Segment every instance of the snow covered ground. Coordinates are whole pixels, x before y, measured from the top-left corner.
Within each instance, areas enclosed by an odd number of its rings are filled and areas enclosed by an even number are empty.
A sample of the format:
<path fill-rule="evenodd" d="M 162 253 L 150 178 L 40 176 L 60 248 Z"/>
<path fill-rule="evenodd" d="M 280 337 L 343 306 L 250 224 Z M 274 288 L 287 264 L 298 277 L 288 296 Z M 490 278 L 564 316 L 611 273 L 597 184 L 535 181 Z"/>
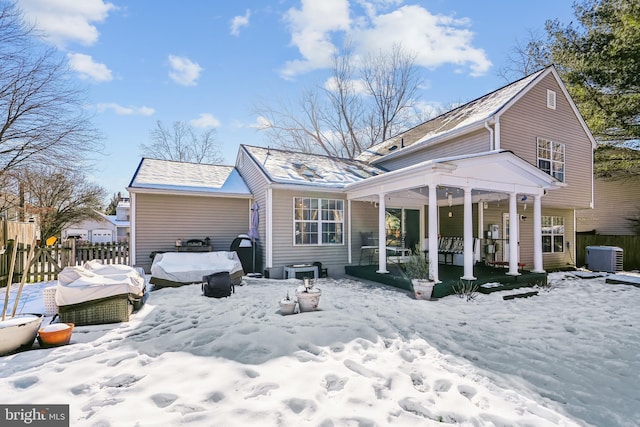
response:
<path fill-rule="evenodd" d="M 72 426 L 295 426 L 306 425 L 331 426 L 438 425 L 487 426 L 638 426 L 640 418 L 640 287 L 606 284 L 604 278 L 581 279 L 570 273 L 551 273 L 550 286 L 534 297 L 503 300 L 503 296 L 517 291 L 479 295 L 471 302 L 452 296 L 435 301 L 417 301 L 407 291 L 349 279 L 320 279 L 317 285 L 322 291 L 319 311 L 281 316 L 277 302 L 301 283 L 297 280 L 247 279 L 229 299 L 204 298 L 197 285 L 154 291 L 144 307 L 129 323 L 76 327 L 70 345 L 47 349 L 39 348 L 0 358 L 0 404 L 70 404 Z M 23 294 L 21 312 L 43 312 L 42 289 L 54 283 L 28 285 Z"/>

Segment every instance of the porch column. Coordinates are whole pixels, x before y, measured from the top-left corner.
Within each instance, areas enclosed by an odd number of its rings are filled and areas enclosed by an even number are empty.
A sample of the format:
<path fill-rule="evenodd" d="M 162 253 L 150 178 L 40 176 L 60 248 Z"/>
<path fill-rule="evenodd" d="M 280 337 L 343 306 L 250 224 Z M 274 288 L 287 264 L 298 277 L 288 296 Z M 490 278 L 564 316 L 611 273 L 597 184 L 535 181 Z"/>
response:
<path fill-rule="evenodd" d="M 478 243 L 479 249 L 477 253 L 475 254 L 474 261 L 481 261 L 482 257 L 482 242 L 484 230 L 484 202 L 480 200 L 477 204 L 478 215 L 477 222 L 477 233 Z"/>
<path fill-rule="evenodd" d="M 351 199 L 348 199 L 347 202 L 348 218 L 347 216 L 348 228 L 347 240 L 348 256 L 348 264 L 352 264 L 352 221 L 351 223 L 352 215 L 352 203 Z"/>
<path fill-rule="evenodd" d="M 534 263 L 532 272 L 539 273 L 544 273 L 542 249 L 542 227 L 541 220 L 542 222 L 541 207 L 541 195 L 534 195 L 533 218 L 533 247 Z"/>
<path fill-rule="evenodd" d="M 518 271 L 518 249 L 519 227 L 519 217 L 517 211 L 517 192 L 509 193 L 509 268 L 508 275 L 521 275 Z"/>
<path fill-rule="evenodd" d="M 429 241 L 428 245 L 429 265 L 431 275 L 431 279 L 437 283 L 440 283 L 438 269 L 438 216 L 437 193 L 436 194 L 437 185 L 433 184 L 428 186 L 428 237 Z"/>
<path fill-rule="evenodd" d="M 386 262 L 386 221 L 385 194 L 380 192 L 378 205 L 379 213 L 379 229 L 378 233 L 379 241 L 378 245 L 379 253 L 379 268 L 376 273 L 384 274 L 389 273 L 387 269 Z"/>
<path fill-rule="evenodd" d="M 474 262 L 473 257 L 473 237 L 472 230 L 473 226 L 472 221 L 472 189 L 469 187 L 464 187 L 464 212 L 463 219 L 464 223 L 463 234 L 463 250 L 464 274 L 461 279 L 466 280 L 475 280 L 476 278 L 473 274 L 473 266 Z"/>

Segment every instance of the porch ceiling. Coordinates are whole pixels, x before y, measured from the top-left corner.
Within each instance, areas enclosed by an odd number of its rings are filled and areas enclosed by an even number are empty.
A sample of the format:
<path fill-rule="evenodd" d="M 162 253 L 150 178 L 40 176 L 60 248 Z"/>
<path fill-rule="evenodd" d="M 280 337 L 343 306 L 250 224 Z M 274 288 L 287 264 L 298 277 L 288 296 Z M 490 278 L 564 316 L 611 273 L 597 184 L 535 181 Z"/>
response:
<path fill-rule="evenodd" d="M 477 196 L 481 192 L 502 193 L 508 193 L 515 192 L 519 194 L 542 195 L 545 190 L 565 186 L 554 178 L 508 151 L 502 151 L 466 156 L 452 157 L 422 162 L 405 168 L 389 172 L 345 186 L 348 199 L 359 200 L 371 200 L 374 195 L 396 193 L 419 188 L 429 185 L 434 185 L 442 187 L 471 188 Z M 424 192 L 425 201 L 428 192 Z"/>

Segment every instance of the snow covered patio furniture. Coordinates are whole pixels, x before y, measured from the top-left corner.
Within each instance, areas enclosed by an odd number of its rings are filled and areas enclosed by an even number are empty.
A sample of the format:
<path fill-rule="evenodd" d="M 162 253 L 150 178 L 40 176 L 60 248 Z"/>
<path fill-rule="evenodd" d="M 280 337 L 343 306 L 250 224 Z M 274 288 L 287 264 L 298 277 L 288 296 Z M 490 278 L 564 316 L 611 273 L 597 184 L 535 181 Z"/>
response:
<path fill-rule="evenodd" d="M 132 312 L 139 309 L 144 304 L 146 287 L 143 269 L 118 264 L 104 265 L 97 261 L 90 261 L 81 266 L 66 267 L 60 272 L 56 289 L 55 298 L 60 321 L 66 323 L 73 323 L 77 326 L 109 323 L 124 322 L 128 321 Z"/>
<path fill-rule="evenodd" d="M 186 252 L 168 252 L 155 255 L 151 270 L 151 282 L 155 288 L 170 287 L 175 287 L 193 283 L 202 283 L 203 277 L 215 273 L 228 272 L 234 285 L 240 285 L 244 274 L 242 264 L 236 252 L 225 251 L 196 253 Z"/>

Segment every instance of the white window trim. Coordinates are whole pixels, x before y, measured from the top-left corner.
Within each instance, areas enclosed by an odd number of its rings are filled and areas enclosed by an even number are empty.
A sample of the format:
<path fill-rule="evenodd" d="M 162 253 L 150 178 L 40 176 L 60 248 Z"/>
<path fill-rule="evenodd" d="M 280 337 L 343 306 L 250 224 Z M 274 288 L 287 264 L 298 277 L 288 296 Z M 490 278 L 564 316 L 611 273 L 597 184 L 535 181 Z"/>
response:
<path fill-rule="evenodd" d="M 564 143 L 559 143 L 547 138 L 538 137 L 536 141 L 536 152 L 537 166 L 540 170 L 544 170 L 540 166 L 540 160 L 548 161 L 550 165 L 548 172 L 544 171 L 553 177 L 561 181 L 561 182 L 565 182 L 566 178 L 566 147 Z M 542 158 L 539 156 L 540 146 L 541 141 L 545 141 L 551 143 L 550 154 L 550 158 Z M 554 147 L 562 147 L 562 161 L 555 160 L 553 159 Z M 562 164 L 562 179 L 559 179 L 554 173 L 554 164 Z"/>
<path fill-rule="evenodd" d="M 547 108 L 555 110 L 556 108 L 556 101 L 557 99 L 556 92 L 552 90 L 548 89 L 547 90 L 547 98 L 546 96 L 547 102 Z"/>
<path fill-rule="evenodd" d="M 339 199 L 322 198 L 305 196 L 293 196 L 293 245 L 302 247 L 317 246 L 345 246 L 345 229 L 344 222 L 345 200 Z M 318 214 L 317 219 L 312 221 L 308 220 L 298 220 L 295 215 L 296 205 L 296 199 L 310 199 L 317 200 L 318 204 Z M 318 243 L 296 243 L 296 224 L 299 223 L 308 223 L 313 222 L 317 223 Z M 342 204 L 342 210 L 341 221 L 334 221 L 322 220 L 322 201 L 340 201 Z M 341 234 L 342 234 L 340 243 L 322 243 L 323 230 L 322 227 L 323 224 L 340 224 Z"/>
<path fill-rule="evenodd" d="M 544 228 L 544 225 L 542 231 L 541 238 L 547 236 L 551 237 L 551 244 L 550 246 L 551 250 L 546 252 L 545 253 L 543 244 L 543 254 L 553 254 L 564 253 L 565 251 L 564 247 L 565 243 L 565 222 L 564 217 L 556 215 L 543 215 L 542 218 L 542 223 L 545 224 L 545 218 L 551 218 L 551 233 L 545 233 Z M 562 236 L 562 251 L 555 251 L 554 238 L 556 236 Z M 558 218 L 562 220 L 563 233 L 554 233 L 554 226 L 559 225 L 555 223 Z"/>

